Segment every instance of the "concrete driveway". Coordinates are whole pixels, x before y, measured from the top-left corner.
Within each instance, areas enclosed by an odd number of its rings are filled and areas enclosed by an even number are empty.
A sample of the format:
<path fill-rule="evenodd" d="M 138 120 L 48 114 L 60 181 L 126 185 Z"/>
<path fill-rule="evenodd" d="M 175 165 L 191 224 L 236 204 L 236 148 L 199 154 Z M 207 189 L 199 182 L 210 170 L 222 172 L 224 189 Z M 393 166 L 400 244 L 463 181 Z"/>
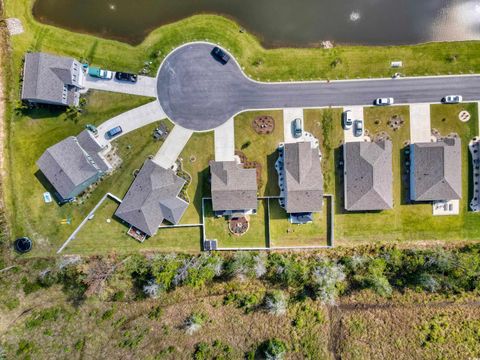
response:
<path fill-rule="evenodd" d="M 410 107 L 410 137 L 411 143 L 426 142 L 430 142 L 432 137 L 431 131 L 430 118 L 430 104 L 411 104 Z"/>
<path fill-rule="evenodd" d="M 160 166 L 166 169 L 171 168 L 175 163 L 177 159 L 187 143 L 193 133 L 191 130 L 183 128 L 180 126 L 176 125 L 166 139 L 157 153 L 152 160 Z"/>
<path fill-rule="evenodd" d="M 357 105 L 371 105 L 374 99 L 380 97 L 394 97 L 397 104 L 414 103 L 437 102 L 447 94 L 461 94 L 466 101 L 477 101 L 480 97 L 480 76 L 423 77 L 415 78 L 386 79 L 319 82 L 275 83 L 261 83 L 250 80 L 241 71 L 233 57 L 225 66 L 215 60 L 209 53 L 215 45 L 204 43 L 192 43 L 179 48 L 170 53 L 161 65 L 157 78 L 157 88 L 158 98 L 164 110 L 170 119 L 183 127 L 198 131 L 214 129 L 238 113 L 246 110 L 257 109 L 311 108 L 332 106 Z"/>
<path fill-rule="evenodd" d="M 303 108 L 288 108 L 283 110 L 284 132 L 284 143 L 292 143 L 297 142 L 304 141 L 304 136 L 302 135 L 301 137 L 295 138 L 293 134 L 293 121 L 298 118 L 301 119 L 301 125 L 303 130 L 305 131 L 304 126 L 304 115 Z"/>
<path fill-rule="evenodd" d="M 347 111 L 349 110 L 351 111 L 354 123 L 350 129 L 345 129 L 344 127 L 344 142 L 355 142 L 364 141 L 365 123 L 364 126 L 364 131 L 362 135 L 362 136 L 355 137 L 354 133 L 355 125 L 355 120 L 360 120 L 364 121 L 364 119 L 363 106 L 347 106 L 343 108 L 343 111 Z M 342 128 L 343 126 L 343 118 L 342 120 Z"/>
<path fill-rule="evenodd" d="M 156 87 L 156 79 L 152 77 L 144 76 L 138 76 L 136 83 L 132 83 L 123 81 L 119 81 L 114 78 L 110 80 L 103 79 L 92 77 L 87 74 L 84 81 L 84 86 L 89 89 L 123 93 L 142 96 L 155 97 L 157 96 Z"/>
<path fill-rule="evenodd" d="M 166 115 L 157 100 L 156 100 L 149 103 L 126 112 L 108 120 L 98 126 L 98 135 L 96 139 L 101 146 L 105 146 L 114 140 L 132 131 L 156 121 L 166 118 Z M 121 134 L 111 139 L 106 136 L 106 132 L 117 126 L 121 126 L 123 131 Z"/>
<path fill-rule="evenodd" d="M 214 130 L 215 158 L 216 161 L 234 161 L 235 150 L 234 127 L 234 120 L 235 119 L 231 118 L 222 125 L 218 127 Z"/>

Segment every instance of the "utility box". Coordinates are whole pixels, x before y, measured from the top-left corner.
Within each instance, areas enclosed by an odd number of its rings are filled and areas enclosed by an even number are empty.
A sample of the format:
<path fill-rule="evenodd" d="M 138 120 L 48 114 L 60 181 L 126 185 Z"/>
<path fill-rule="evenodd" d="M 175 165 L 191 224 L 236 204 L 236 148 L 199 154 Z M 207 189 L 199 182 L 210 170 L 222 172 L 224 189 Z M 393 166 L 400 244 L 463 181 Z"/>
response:
<path fill-rule="evenodd" d="M 394 68 L 398 68 L 403 67 L 403 65 L 402 61 L 392 61 L 391 63 L 391 67 Z"/>

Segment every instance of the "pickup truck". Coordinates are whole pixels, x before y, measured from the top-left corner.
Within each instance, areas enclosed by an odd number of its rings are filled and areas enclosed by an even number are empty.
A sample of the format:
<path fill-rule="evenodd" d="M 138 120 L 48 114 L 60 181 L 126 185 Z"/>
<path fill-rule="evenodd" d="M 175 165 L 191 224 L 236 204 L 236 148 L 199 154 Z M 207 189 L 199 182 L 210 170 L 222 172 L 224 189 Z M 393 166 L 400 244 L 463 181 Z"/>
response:
<path fill-rule="evenodd" d="M 104 79 L 108 79 L 108 80 L 113 78 L 113 72 L 106 70 L 94 67 L 89 67 L 88 70 L 88 74 L 93 77 Z"/>

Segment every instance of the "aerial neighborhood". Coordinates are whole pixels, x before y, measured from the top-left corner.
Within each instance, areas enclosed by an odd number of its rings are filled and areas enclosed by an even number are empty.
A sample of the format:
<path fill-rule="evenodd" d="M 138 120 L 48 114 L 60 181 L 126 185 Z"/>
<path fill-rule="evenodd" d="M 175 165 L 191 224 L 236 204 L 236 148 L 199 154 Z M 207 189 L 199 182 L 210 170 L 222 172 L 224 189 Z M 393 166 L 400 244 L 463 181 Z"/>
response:
<path fill-rule="evenodd" d="M 97 126 L 88 124 L 85 130 L 50 146 L 37 160 L 38 169 L 47 181 L 45 187 L 60 204 L 71 202 L 86 192 L 96 191 L 94 185 L 116 170 L 115 140 L 136 129 L 168 117 L 174 125 L 156 155 L 149 156 L 137 171 L 126 193 L 112 216 L 125 225 L 125 232 L 140 241 L 155 235 L 163 228 L 190 225 L 181 221 L 192 200 L 187 194 L 192 174 L 181 176 L 183 162 L 178 160 L 183 149 L 195 132 L 213 131 L 215 135 L 215 154 L 205 165 L 208 170 L 208 189 L 195 189 L 195 193 L 201 192 L 201 221 L 203 249 L 221 249 L 222 240 L 211 237 L 205 232 L 207 207 L 216 219 L 223 219 L 231 235 L 240 238 L 248 231 L 252 219 L 264 216 L 258 213 L 259 205 L 266 200 L 269 213 L 273 202 L 280 206 L 291 226 L 305 226 L 317 222 L 326 222 L 318 231 L 328 233 L 325 243 L 317 246 L 334 246 L 334 203 L 339 203 L 345 212 L 373 214 L 394 209 L 397 203 L 433 203 L 432 215 L 454 215 L 459 213 L 459 202 L 462 197 L 462 139 L 455 133 L 433 136 L 430 130 L 429 105 L 422 99 L 410 105 L 410 131 L 412 136 L 399 153 L 386 132 L 372 136 L 364 124 L 364 106 L 391 107 L 395 101 L 393 97 L 381 97 L 364 100 L 367 89 L 357 94 L 342 91 L 348 83 L 315 82 L 267 84 L 250 81 L 226 51 L 209 43 L 191 43 L 173 50 L 161 65 L 156 78 L 95 68 L 74 59 L 46 53 L 26 53 L 23 69 L 22 100 L 32 104 L 48 104 L 69 107 L 78 106 L 80 97 L 91 89 L 156 97 L 155 101 L 110 119 Z M 235 115 L 243 111 L 257 111 L 283 108 L 283 139 L 278 142 L 273 170 L 268 172 L 269 179 L 261 179 L 261 165 L 248 159 L 235 145 Z M 339 120 L 344 137 L 341 141 L 341 155 L 334 171 L 342 173 L 340 198 L 325 192 L 322 165 L 322 140 L 305 129 L 303 108 L 326 107 L 344 109 Z M 436 77 L 415 80 L 393 78 L 376 80 L 393 94 L 402 92 L 416 82 L 427 89 L 437 81 Z M 271 133 L 277 125 L 271 116 L 260 116 L 252 124 L 260 136 Z M 434 101 L 445 105 L 461 103 L 462 96 L 445 94 Z M 259 191 L 265 181 L 279 183 L 276 193 L 265 195 Z M 394 194 L 397 180 L 409 194 L 400 201 Z M 401 179 L 395 179 L 394 164 L 404 161 Z M 240 86 L 256 96 L 242 98 L 235 93 Z M 197 84 L 209 84 L 205 94 L 199 99 L 198 94 Z M 267 213 L 267 238 L 275 231 Z M 339 92 L 339 97 L 321 96 L 326 89 Z M 403 125 L 404 120 L 391 120 L 391 127 L 396 130 Z M 212 98 L 206 104 L 203 96 Z M 176 69 L 174 77 L 168 69 Z"/>

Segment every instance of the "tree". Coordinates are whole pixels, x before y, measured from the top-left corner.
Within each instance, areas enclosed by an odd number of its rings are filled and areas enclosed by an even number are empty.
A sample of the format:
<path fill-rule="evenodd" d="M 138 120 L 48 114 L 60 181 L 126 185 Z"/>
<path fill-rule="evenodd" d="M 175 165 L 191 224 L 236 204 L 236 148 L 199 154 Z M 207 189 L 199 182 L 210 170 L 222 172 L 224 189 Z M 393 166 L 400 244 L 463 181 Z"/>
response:
<path fill-rule="evenodd" d="M 261 344 L 259 348 L 259 355 L 264 358 L 268 360 L 280 360 L 284 359 L 287 351 L 287 347 L 283 341 L 276 338 L 274 338 L 266 341 Z"/>
<path fill-rule="evenodd" d="M 277 316 L 281 316 L 286 314 L 288 305 L 287 299 L 285 295 L 282 291 L 278 290 L 274 290 L 266 294 L 265 299 L 265 308 L 269 313 Z"/>

